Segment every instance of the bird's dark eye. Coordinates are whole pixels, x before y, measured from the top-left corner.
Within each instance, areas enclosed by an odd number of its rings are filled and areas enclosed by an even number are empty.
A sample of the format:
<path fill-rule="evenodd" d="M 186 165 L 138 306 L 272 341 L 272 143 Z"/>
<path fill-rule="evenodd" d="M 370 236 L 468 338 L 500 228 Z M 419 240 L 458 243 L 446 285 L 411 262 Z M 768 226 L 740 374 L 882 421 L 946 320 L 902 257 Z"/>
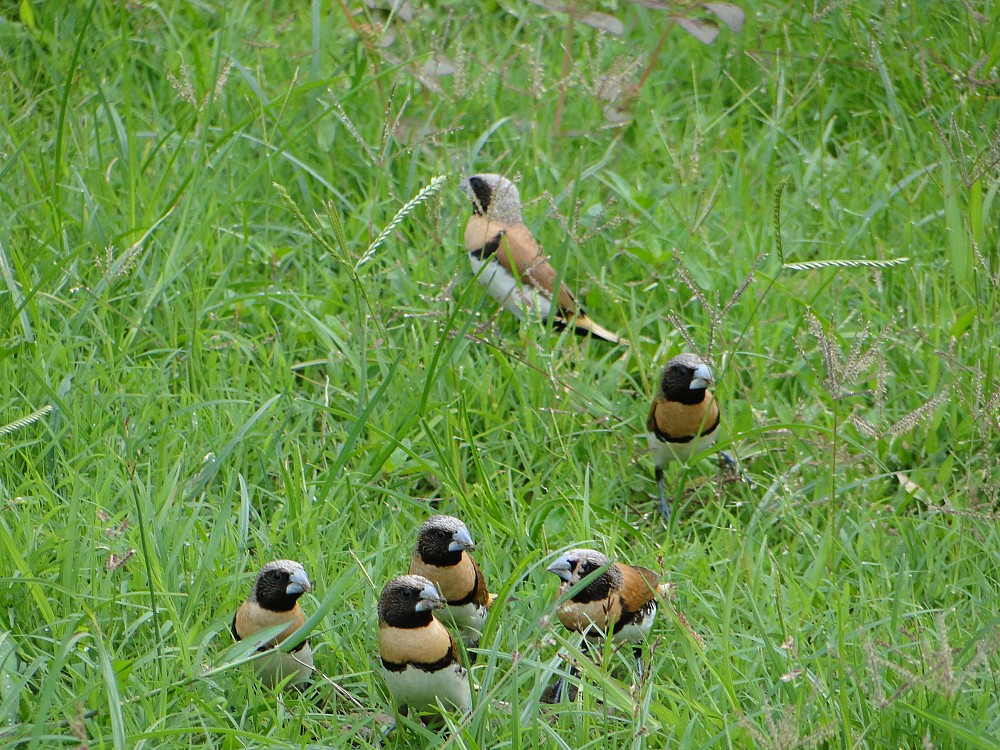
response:
<path fill-rule="evenodd" d="M 412 589 L 403 589 L 402 592 L 404 597 L 408 599 L 413 597 L 414 592 Z"/>
<path fill-rule="evenodd" d="M 440 539 L 445 539 L 447 536 L 447 532 L 445 532 L 445 531 L 440 529 L 435 532 L 437 538 Z"/>

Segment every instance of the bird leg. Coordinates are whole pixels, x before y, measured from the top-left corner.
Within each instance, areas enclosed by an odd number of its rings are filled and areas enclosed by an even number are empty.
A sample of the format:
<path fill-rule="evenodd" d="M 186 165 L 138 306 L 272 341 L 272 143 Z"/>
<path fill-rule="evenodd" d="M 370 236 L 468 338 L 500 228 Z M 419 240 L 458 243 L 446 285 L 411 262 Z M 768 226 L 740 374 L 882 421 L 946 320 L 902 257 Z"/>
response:
<path fill-rule="evenodd" d="M 567 683 L 561 675 L 544 691 L 541 697 L 540 702 L 548 704 L 553 704 L 561 702 L 564 696 L 571 702 L 575 700 L 578 694 L 579 687 L 572 682 Z M 579 678 L 580 673 L 574 662 L 569 660 L 569 666 L 568 675 L 573 678 Z M 589 649 L 590 643 L 585 637 L 581 643 L 581 650 L 583 654 L 589 655 Z"/>
<path fill-rule="evenodd" d="M 559 703 L 563 700 L 564 696 L 570 701 L 575 701 L 578 691 L 578 687 L 572 683 L 567 683 L 561 675 L 543 692 L 539 702 L 547 704 L 554 704 Z M 575 678 L 579 677 L 579 672 L 574 664 L 570 662 L 569 671 L 569 676 Z"/>
<path fill-rule="evenodd" d="M 658 485 L 659 495 L 659 508 L 665 523 L 669 524 L 671 513 L 671 508 L 669 503 L 666 498 L 664 488 L 663 471 L 662 467 L 657 466 L 655 469 L 655 477 Z"/>
<path fill-rule="evenodd" d="M 641 643 L 633 646 L 633 653 L 636 663 L 638 676 L 641 679 L 643 675 L 643 662 L 642 660 L 643 652 Z"/>
<path fill-rule="evenodd" d="M 724 472 L 726 481 L 738 480 L 750 485 L 754 485 L 752 479 L 744 472 L 735 458 L 730 454 L 724 451 L 720 451 L 718 455 L 718 465 L 720 470 Z"/>

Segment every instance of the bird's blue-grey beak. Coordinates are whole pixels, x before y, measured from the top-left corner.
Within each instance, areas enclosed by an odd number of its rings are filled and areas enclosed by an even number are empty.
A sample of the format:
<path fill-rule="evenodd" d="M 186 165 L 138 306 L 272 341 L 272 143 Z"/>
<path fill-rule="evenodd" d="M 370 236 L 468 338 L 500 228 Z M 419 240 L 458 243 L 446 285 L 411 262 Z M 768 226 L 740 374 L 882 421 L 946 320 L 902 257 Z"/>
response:
<path fill-rule="evenodd" d="M 447 602 L 443 598 L 433 584 L 428 583 L 421 591 L 419 596 L 419 600 L 415 606 L 415 611 L 426 611 L 440 608 L 446 606 Z"/>
<path fill-rule="evenodd" d="M 454 534 L 452 540 L 449 544 L 448 551 L 453 552 L 475 549 L 475 545 L 470 533 L 466 527 L 462 524 Z"/>
<path fill-rule="evenodd" d="M 711 369 L 705 364 L 701 364 L 694 370 L 694 376 L 690 385 L 690 390 L 703 389 L 715 384 Z"/>
<path fill-rule="evenodd" d="M 570 561 L 565 555 L 556 559 L 551 565 L 547 567 L 547 571 L 555 574 L 562 580 L 566 582 L 571 582 L 573 577 L 572 570 L 572 566 Z"/>
<path fill-rule="evenodd" d="M 292 595 L 301 594 L 312 590 L 312 586 L 304 570 L 298 568 L 289 576 L 289 583 L 286 588 L 286 593 Z"/>

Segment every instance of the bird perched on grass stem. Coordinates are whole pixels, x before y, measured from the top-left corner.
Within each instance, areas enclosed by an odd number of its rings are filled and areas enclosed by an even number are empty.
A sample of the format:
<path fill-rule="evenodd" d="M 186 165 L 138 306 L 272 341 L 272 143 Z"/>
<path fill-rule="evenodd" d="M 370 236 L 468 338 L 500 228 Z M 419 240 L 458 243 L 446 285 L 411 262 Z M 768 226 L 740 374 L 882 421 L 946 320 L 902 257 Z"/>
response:
<path fill-rule="evenodd" d="M 561 281 L 557 284 L 557 274 L 522 219 L 519 191 L 512 181 L 498 174 L 476 174 L 462 181 L 460 187 L 471 199 L 473 211 L 465 230 L 465 244 L 473 270 L 479 282 L 497 302 L 519 319 L 532 316 L 551 323 L 558 330 L 569 328 L 580 336 L 591 336 L 615 344 L 628 345 L 628 342 L 592 320 L 578 304 L 570 288 Z"/>
<path fill-rule="evenodd" d="M 584 636 L 584 646 L 611 636 L 615 642 L 632 644 L 638 664 L 641 656 L 641 646 L 651 630 L 657 610 L 657 595 L 663 592 L 658 575 L 649 569 L 611 561 L 606 555 L 594 550 L 581 548 L 570 550 L 558 558 L 546 569 L 561 578 L 559 593 L 561 599 L 590 575 L 601 571 L 595 578 L 578 590 L 557 608 L 557 616 L 563 626 Z M 559 702 L 562 691 L 561 678 L 543 696 L 543 702 Z"/>
<path fill-rule="evenodd" d="M 467 670 L 460 664 L 457 646 L 449 631 L 433 614 L 447 604 L 432 582 L 422 576 L 406 575 L 394 578 L 387 583 L 381 593 L 378 604 L 380 653 L 387 685 L 400 712 L 405 714 L 410 707 L 420 712 L 440 704 L 447 708 L 468 712 L 471 708 L 471 689 Z"/>
<path fill-rule="evenodd" d="M 303 594 L 312 590 L 312 586 L 301 564 L 291 560 L 276 560 L 265 565 L 258 574 L 250 595 L 237 609 L 231 625 L 232 633 L 237 641 L 251 638 L 261 631 L 287 623 L 287 627 L 271 640 L 259 646 L 258 651 L 272 650 L 305 623 L 305 616 L 297 601 Z M 290 675 L 289 684 L 299 686 L 309 682 L 314 666 L 312 651 L 308 640 L 304 640 L 288 653 L 277 651 L 254 661 L 255 670 L 263 683 L 271 688 Z"/>

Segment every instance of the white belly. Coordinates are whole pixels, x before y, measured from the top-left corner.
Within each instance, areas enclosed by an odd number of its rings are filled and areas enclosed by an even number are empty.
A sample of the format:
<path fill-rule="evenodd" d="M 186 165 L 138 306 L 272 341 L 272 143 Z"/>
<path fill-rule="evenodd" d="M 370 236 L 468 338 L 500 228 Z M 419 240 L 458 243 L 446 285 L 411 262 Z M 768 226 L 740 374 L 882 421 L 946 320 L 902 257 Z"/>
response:
<path fill-rule="evenodd" d="M 479 282 L 496 301 L 519 319 L 523 319 L 529 311 L 541 319 L 547 319 L 551 309 L 551 301 L 531 287 L 525 287 L 494 258 L 484 261 L 470 254 L 469 257 L 472 268 Z"/>
<path fill-rule="evenodd" d="M 307 643 L 295 653 L 281 653 L 276 651 L 262 657 L 253 663 L 258 676 L 265 685 L 272 687 L 291 675 L 290 685 L 297 685 L 307 682 L 310 678 L 314 667 L 313 655 L 310 645 Z"/>
<path fill-rule="evenodd" d="M 680 443 L 662 442 L 653 432 L 647 433 L 649 449 L 655 465 L 661 467 L 672 461 L 687 462 L 691 456 L 702 452 L 712 447 L 718 438 L 717 430 L 709 434 L 700 436 L 686 443 Z"/>
<path fill-rule="evenodd" d="M 641 620 L 622 627 L 614 636 L 615 642 L 640 643 L 646 640 L 652 629 L 656 613 L 655 606 L 649 614 Z"/>
<path fill-rule="evenodd" d="M 470 603 L 459 606 L 450 606 L 440 612 L 439 619 L 446 624 L 458 628 L 467 646 L 474 646 L 478 644 L 488 613 L 485 606 Z"/>
<path fill-rule="evenodd" d="M 431 708 L 439 702 L 449 709 L 456 708 L 466 713 L 471 710 L 471 693 L 467 671 L 457 663 L 436 672 L 426 672 L 410 665 L 400 672 L 384 670 L 386 683 L 396 703 L 401 706 L 408 706 L 419 711 Z"/>

